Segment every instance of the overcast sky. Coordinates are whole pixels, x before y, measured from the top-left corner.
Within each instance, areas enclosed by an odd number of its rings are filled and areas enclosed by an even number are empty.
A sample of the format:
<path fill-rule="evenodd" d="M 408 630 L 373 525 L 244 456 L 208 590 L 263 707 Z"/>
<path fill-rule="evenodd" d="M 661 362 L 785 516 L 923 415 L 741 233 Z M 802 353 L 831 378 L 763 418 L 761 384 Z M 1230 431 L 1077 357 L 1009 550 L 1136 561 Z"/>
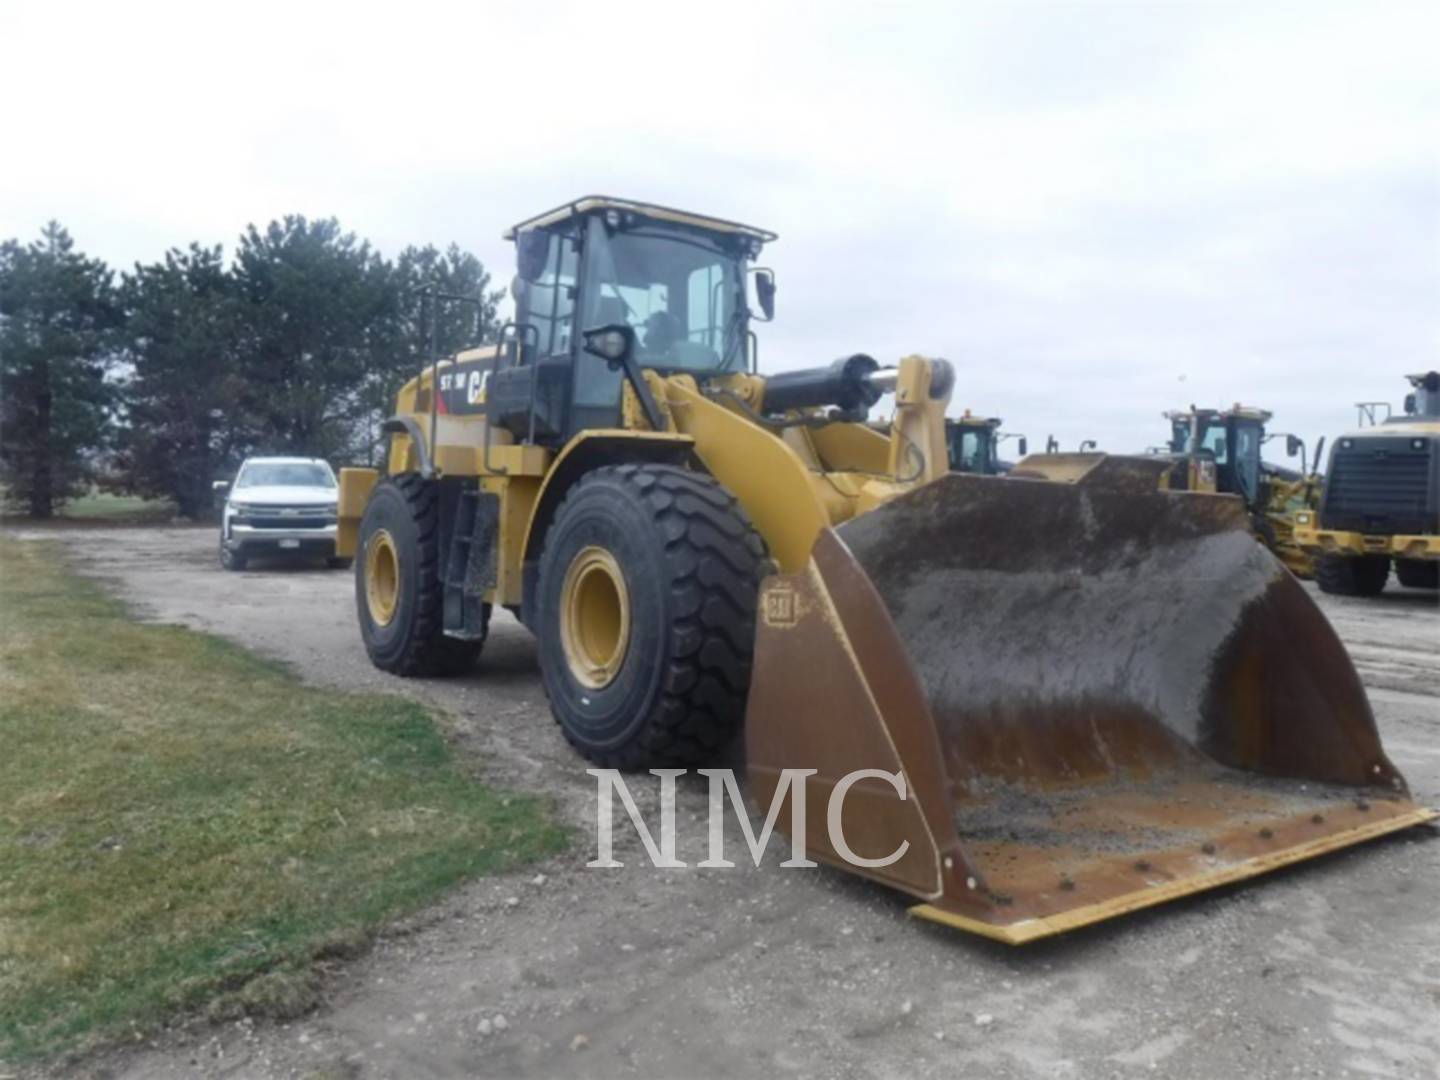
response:
<path fill-rule="evenodd" d="M 5 153 L 0 168 L 0 237 L 33 237 L 46 218 L 61 219 L 83 249 L 123 268 L 194 240 L 232 246 L 242 227 L 290 212 L 334 216 L 390 254 L 409 243 L 461 243 L 507 282 L 514 262 L 499 234 L 506 225 L 583 193 L 603 191 L 731 217 L 780 232 L 765 259 L 779 274 L 778 321 L 762 330 L 762 369 L 804 367 L 860 350 L 889 362 L 911 351 L 950 358 L 960 371 L 954 407 L 1001 417 L 1039 449 L 1051 432 L 1070 450 L 1083 437 L 1129 452 L 1163 440 L 1165 408 L 1245 402 L 1274 410 L 1274 427 L 1313 439 L 1353 425 L 1357 399 L 1401 399 L 1405 372 L 1440 367 L 1440 4 L 981 4 L 591 3 L 179 4 L 0 2 L 0 83 Z"/>

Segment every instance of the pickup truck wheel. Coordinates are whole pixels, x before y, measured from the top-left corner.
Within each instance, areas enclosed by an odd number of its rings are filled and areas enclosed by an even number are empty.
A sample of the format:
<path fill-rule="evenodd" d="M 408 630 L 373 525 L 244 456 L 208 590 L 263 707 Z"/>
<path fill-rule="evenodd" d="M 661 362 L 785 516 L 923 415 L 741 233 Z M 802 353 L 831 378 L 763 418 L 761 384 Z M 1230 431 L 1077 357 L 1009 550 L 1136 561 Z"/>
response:
<path fill-rule="evenodd" d="M 412 472 L 380 481 L 371 494 L 359 527 L 355 573 L 357 615 L 367 651 L 376 668 L 402 676 L 454 675 L 471 668 L 485 639 L 465 640 L 445 636 L 442 627 L 442 585 L 440 574 L 438 493 L 435 484 Z M 488 627 L 489 605 L 484 605 L 481 618 Z"/>
<path fill-rule="evenodd" d="M 228 571 L 242 571 L 246 568 L 247 560 L 244 554 L 239 551 L 232 550 L 226 545 L 222 536 L 219 552 L 219 560 L 222 567 Z"/>

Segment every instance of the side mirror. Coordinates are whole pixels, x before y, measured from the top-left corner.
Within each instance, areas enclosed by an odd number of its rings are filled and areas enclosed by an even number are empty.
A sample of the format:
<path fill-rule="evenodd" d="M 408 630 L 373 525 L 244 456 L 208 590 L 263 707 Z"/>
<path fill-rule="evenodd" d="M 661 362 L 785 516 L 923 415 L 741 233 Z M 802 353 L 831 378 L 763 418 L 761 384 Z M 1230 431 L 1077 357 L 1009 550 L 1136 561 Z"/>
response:
<path fill-rule="evenodd" d="M 755 288 L 757 301 L 766 322 L 774 319 L 776 284 L 773 271 L 766 269 L 756 269 L 754 273 Z"/>
<path fill-rule="evenodd" d="M 229 487 L 229 481 L 217 480 L 212 483 L 212 490 L 218 492 L 227 490 Z"/>
<path fill-rule="evenodd" d="M 1416 393 L 1408 393 L 1404 400 L 1404 409 L 1407 414 L 1413 415 L 1416 411 L 1417 404 Z"/>
<path fill-rule="evenodd" d="M 1303 456 L 1304 447 L 1303 442 L 1296 436 L 1291 434 L 1286 436 L 1286 453 L 1288 457 Z"/>
<path fill-rule="evenodd" d="M 1080 443 L 1079 452 L 1087 452 L 1095 450 L 1097 447 L 1097 442 L 1094 440 L 1084 440 Z"/>
<path fill-rule="evenodd" d="M 668 421 L 651 391 L 634 356 L 634 349 L 636 338 L 633 328 L 624 324 L 611 324 L 597 328 L 583 331 L 581 337 L 583 351 L 606 360 L 611 370 L 623 370 L 652 431 L 668 431 Z"/>
<path fill-rule="evenodd" d="M 1019 456 L 1023 457 L 1028 454 L 1028 442 L 1025 436 L 1021 435 L 1018 440 L 1018 450 Z"/>
<path fill-rule="evenodd" d="M 585 352 L 605 359 L 613 370 L 623 366 L 625 361 L 633 352 L 635 341 L 635 332 L 630 326 L 622 324 L 609 324 L 603 327 L 587 330 L 582 333 L 582 347 Z"/>
<path fill-rule="evenodd" d="M 550 235 L 537 229 L 519 233 L 516 239 L 517 251 L 517 269 L 520 279 L 531 282 L 538 280 L 542 275 L 549 259 Z"/>
<path fill-rule="evenodd" d="M 1047 438 L 1046 451 L 1047 455 L 1059 452 L 1059 441 L 1052 435 Z"/>

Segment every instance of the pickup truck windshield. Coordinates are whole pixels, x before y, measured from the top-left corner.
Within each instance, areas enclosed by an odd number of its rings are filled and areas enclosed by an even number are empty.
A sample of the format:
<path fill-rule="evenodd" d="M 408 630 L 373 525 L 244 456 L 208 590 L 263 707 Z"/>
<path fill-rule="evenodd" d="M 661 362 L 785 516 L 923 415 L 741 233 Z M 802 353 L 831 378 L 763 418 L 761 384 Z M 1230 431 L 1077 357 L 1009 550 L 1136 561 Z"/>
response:
<path fill-rule="evenodd" d="M 266 486 L 332 488 L 336 487 L 334 477 L 326 466 L 314 463 L 257 463 L 245 466 L 236 482 L 236 489 Z"/>

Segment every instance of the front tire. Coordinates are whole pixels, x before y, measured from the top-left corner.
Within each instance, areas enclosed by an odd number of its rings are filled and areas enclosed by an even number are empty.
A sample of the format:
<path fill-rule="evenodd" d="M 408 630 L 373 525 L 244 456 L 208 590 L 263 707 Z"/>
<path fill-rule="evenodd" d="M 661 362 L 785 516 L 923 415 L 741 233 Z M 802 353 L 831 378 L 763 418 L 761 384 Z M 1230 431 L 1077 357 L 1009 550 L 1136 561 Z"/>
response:
<path fill-rule="evenodd" d="M 1345 556 L 1323 555 L 1317 558 L 1315 577 L 1320 589 L 1327 594 L 1350 596 L 1376 596 L 1383 590 L 1389 575 L 1390 559 L 1385 556 Z"/>
<path fill-rule="evenodd" d="M 242 571 L 246 568 L 247 560 L 242 551 L 228 547 L 222 534 L 220 543 L 219 560 L 221 565 L 225 570 L 235 572 Z"/>
<path fill-rule="evenodd" d="M 553 713 L 567 739 L 588 759 L 606 767 L 632 769 L 657 765 L 689 766 L 712 758 L 742 725 L 753 651 L 755 610 L 766 549 L 735 497 L 710 476 L 669 465 L 633 464 L 597 469 L 575 484 L 559 507 L 540 559 L 537 624 L 542 675 Z"/>
<path fill-rule="evenodd" d="M 439 495 L 437 485 L 411 472 L 381 481 L 372 492 L 360 524 L 355 565 L 356 605 L 362 636 L 371 661 L 382 670 L 401 676 L 454 675 L 470 669 L 481 650 L 491 605 L 483 605 L 482 638 L 475 640 L 456 639 L 443 634 L 439 539 Z"/>

